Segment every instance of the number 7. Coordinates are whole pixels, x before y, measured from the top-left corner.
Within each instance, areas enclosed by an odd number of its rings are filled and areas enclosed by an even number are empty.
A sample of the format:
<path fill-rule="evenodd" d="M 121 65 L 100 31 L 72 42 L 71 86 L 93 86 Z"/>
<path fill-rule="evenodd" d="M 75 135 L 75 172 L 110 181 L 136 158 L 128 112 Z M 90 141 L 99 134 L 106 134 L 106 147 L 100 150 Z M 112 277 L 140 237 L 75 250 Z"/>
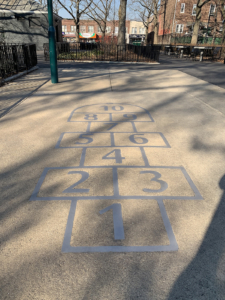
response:
<path fill-rule="evenodd" d="M 106 124 L 112 124 L 112 126 L 106 130 L 110 130 L 117 125 L 119 124 L 117 123 L 103 123 Z"/>

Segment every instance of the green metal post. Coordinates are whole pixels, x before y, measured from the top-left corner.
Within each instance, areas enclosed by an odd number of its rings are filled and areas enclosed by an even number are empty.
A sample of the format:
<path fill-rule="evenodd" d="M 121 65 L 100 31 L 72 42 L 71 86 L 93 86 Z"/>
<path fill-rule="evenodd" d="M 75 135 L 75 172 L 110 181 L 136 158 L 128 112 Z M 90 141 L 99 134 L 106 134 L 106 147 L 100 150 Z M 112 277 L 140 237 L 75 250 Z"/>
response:
<path fill-rule="evenodd" d="M 49 29 L 48 34 L 49 32 L 49 47 L 50 63 L 51 75 L 51 79 L 52 83 L 58 83 L 58 77 L 57 58 L 56 49 L 55 34 L 55 30 L 53 24 L 53 9 L 52 0 L 48 0 L 48 13 Z"/>

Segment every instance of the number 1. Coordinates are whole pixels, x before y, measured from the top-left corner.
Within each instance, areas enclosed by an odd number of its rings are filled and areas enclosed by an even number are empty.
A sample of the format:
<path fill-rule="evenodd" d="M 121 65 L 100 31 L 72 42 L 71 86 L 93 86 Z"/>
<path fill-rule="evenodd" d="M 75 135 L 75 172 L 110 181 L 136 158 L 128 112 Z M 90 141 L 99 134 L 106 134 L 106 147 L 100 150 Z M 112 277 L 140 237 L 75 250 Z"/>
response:
<path fill-rule="evenodd" d="M 113 211 L 113 215 L 114 233 L 114 239 L 117 240 L 121 240 L 125 239 L 124 229 L 123 222 L 121 204 L 119 203 L 115 203 L 111 205 L 100 211 L 99 213 L 102 214 L 110 210 L 111 208 Z"/>

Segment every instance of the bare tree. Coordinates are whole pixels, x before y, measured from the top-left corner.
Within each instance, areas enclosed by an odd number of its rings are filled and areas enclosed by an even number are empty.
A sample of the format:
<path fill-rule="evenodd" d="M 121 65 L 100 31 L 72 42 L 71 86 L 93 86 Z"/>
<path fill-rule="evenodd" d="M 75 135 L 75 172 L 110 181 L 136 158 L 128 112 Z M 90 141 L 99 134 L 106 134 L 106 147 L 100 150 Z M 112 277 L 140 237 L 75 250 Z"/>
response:
<path fill-rule="evenodd" d="M 192 37 L 191 44 L 197 44 L 198 40 L 199 27 L 201 20 L 201 13 L 202 7 L 210 1 L 212 0 L 198 0 L 197 3 L 196 10 L 196 14 L 195 23 L 194 25 Z"/>
<path fill-rule="evenodd" d="M 158 37 L 158 19 L 159 9 L 161 5 L 161 1 L 159 0 L 133 0 L 133 4 L 137 4 L 134 7 L 134 11 L 136 11 L 145 28 L 145 44 L 147 44 L 147 38 L 148 34 L 149 24 L 153 22 L 154 26 L 154 43 L 158 44 L 157 43 Z"/>
<path fill-rule="evenodd" d="M 157 44 L 158 42 L 158 14 L 161 4 L 161 0 L 153 0 L 154 10 L 153 15 L 154 13 L 154 44 Z"/>
<path fill-rule="evenodd" d="M 112 0 L 99 0 L 92 2 L 92 3 L 86 13 L 87 15 L 97 23 L 102 33 L 102 36 L 103 42 L 105 37 L 106 31 L 106 27 L 109 16 L 111 11 L 112 5 Z"/>
<path fill-rule="evenodd" d="M 119 24 L 118 41 L 118 45 L 124 45 L 125 47 L 126 39 L 125 41 L 126 27 L 126 16 L 127 0 L 120 0 L 119 15 Z"/>
<path fill-rule="evenodd" d="M 133 0 L 130 6 L 130 8 L 134 10 L 137 14 L 139 19 L 140 19 L 144 26 L 145 30 L 145 44 L 147 44 L 147 40 L 148 34 L 149 24 L 152 23 L 154 10 L 153 0 Z"/>
<path fill-rule="evenodd" d="M 79 42 L 79 35 L 80 29 L 79 31 L 80 23 L 80 19 L 81 15 L 86 13 L 91 5 L 93 1 L 94 0 L 83 1 L 85 0 L 67 0 L 67 1 L 64 5 L 63 0 L 57 0 L 62 7 L 70 14 L 73 20 L 76 27 L 76 42 Z"/>

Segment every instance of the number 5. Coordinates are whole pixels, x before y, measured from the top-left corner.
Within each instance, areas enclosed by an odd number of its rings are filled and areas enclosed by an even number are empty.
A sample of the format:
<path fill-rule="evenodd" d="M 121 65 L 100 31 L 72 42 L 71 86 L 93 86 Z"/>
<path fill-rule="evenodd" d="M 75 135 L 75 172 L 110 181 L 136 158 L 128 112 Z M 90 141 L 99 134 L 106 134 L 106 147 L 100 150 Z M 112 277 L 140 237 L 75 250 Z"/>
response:
<path fill-rule="evenodd" d="M 159 180 L 159 179 L 161 176 L 161 174 L 155 171 L 141 171 L 140 174 L 144 174 L 149 173 L 154 175 L 156 176 L 149 181 L 154 181 L 159 183 L 160 184 L 160 188 L 158 189 L 148 189 L 144 188 L 143 191 L 147 193 L 160 192 L 162 192 L 168 188 L 168 184 L 164 181 L 163 180 Z"/>
<path fill-rule="evenodd" d="M 87 134 L 81 134 L 79 137 L 79 139 L 85 139 L 88 141 L 86 142 L 75 142 L 75 144 L 88 144 L 94 141 L 93 140 L 93 139 L 87 136 L 89 135 L 93 135 L 93 133 L 89 133 Z"/>

